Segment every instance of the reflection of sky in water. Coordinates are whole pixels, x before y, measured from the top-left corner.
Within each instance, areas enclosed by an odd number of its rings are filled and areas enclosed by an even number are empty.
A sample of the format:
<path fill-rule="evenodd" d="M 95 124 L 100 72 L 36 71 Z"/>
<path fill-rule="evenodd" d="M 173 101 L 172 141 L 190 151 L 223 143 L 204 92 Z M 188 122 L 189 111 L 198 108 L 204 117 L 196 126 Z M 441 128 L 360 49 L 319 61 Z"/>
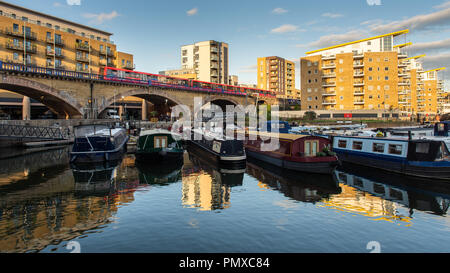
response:
<path fill-rule="evenodd" d="M 242 179 L 242 184 L 236 182 L 236 177 L 225 176 L 213 171 L 197 168 L 187 161 L 181 173 L 173 170 L 155 172 L 151 167 L 140 170 L 136 168 L 132 157 L 125 158 L 118 168 L 90 175 L 74 172 L 64 164 L 57 165 L 53 162 L 65 162 L 67 154 L 61 153 L 53 161 L 43 162 L 40 158 L 52 159 L 51 154 L 36 156 L 37 161 L 0 167 L 0 251 L 17 252 L 40 250 L 47 252 L 67 252 L 64 246 L 71 240 L 79 241 L 84 252 L 360 252 L 367 253 L 366 246 L 369 241 L 379 241 L 387 252 L 450 252 L 449 220 L 445 207 L 445 199 L 364 180 L 362 184 L 357 178 L 336 184 L 333 179 L 320 182 L 308 177 L 301 181 L 292 181 L 279 177 L 265 169 L 255 169 L 250 166 Z"/>

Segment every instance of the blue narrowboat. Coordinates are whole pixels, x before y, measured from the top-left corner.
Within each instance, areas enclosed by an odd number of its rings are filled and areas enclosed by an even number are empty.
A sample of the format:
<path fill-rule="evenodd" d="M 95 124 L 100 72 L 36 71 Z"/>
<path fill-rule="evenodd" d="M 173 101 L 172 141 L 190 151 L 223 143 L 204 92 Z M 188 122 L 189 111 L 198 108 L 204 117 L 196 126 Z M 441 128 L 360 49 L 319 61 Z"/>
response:
<path fill-rule="evenodd" d="M 450 153 L 444 141 L 437 139 L 416 139 L 394 138 L 378 138 L 364 137 L 342 136 L 335 136 L 333 139 L 333 150 L 338 156 L 339 160 L 343 163 L 350 163 L 402 174 L 416 177 L 446 180 L 450 180 Z"/>
<path fill-rule="evenodd" d="M 71 163 L 86 163 L 105 162 L 119 160 L 126 150 L 126 145 L 129 139 L 124 128 L 110 128 L 105 125 L 83 125 L 74 127 L 74 132 L 75 136 L 74 143 L 70 156 Z"/>

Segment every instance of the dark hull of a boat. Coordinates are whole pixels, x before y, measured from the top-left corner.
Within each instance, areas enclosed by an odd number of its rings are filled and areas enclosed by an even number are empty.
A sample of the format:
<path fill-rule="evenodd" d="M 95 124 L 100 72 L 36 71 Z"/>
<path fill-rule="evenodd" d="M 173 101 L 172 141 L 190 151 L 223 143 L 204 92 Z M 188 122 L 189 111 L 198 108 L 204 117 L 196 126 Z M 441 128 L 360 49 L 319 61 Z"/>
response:
<path fill-rule="evenodd" d="M 349 153 L 337 151 L 336 152 L 340 161 L 344 163 L 364 166 L 403 175 L 405 176 L 421 178 L 428 179 L 433 179 L 450 182 L 450 167 L 437 167 L 417 166 L 411 165 L 400 160 L 391 160 L 380 157 L 361 155 L 354 153 Z"/>
<path fill-rule="evenodd" d="M 187 146 L 189 151 L 196 148 L 196 153 L 221 169 L 232 170 L 240 170 L 246 168 L 246 157 L 240 156 L 236 157 L 240 159 L 232 159 L 237 156 L 226 156 L 218 154 L 213 151 L 206 148 L 200 144 L 195 141 L 188 141 Z"/>
<path fill-rule="evenodd" d="M 248 156 L 264 162 L 269 163 L 278 167 L 281 168 L 294 171 L 301 172 L 320 174 L 331 174 L 334 169 L 338 166 L 338 161 L 324 162 L 297 162 L 289 161 L 273 157 L 256 152 L 248 150 L 246 150 Z"/>
<path fill-rule="evenodd" d="M 84 163 L 98 163 L 110 161 L 116 161 L 121 159 L 123 155 L 126 151 L 126 145 L 123 145 L 121 149 L 114 151 L 105 151 L 93 153 L 79 153 L 75 154 L 71 153 L 70 156 L 70 162 L 73 163 L 77 164 Z"/>
<path fill-rule="evenodd" d="M 137 161 L 142 161 L 156 163 L 154 162 L 163 163 L 172 163 L 176 162 L 183 161 L 183 156 L 184 152 L 180 152 L 164 152 L 166 153 L 160 152 L 136 152 L 135 156 Z"/>

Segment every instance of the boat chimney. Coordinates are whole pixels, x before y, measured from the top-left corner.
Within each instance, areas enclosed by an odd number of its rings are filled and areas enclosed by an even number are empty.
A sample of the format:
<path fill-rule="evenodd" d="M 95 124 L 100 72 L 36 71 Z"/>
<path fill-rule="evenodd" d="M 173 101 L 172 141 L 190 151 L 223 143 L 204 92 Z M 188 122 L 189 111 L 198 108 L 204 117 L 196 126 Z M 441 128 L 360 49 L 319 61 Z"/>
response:
<path fill-rule="evenodd" d="M 408 131 L 408 139 L 411 140 L 412 140 L 412 132 L 410 131 Z"/>

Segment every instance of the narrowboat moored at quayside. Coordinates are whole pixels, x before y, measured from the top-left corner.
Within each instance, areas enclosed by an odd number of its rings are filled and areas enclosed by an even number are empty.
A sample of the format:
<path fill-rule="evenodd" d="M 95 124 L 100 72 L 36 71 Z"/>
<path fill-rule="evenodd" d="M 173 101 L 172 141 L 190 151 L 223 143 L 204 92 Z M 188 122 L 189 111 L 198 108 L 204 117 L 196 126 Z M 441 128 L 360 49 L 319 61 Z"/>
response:
<path fill-rule="evenodd" d="M 323 137 L 308 135 L 283 134 L 264 132 L 248 131 L 245 135 L 245 146 L 248 157 L 249 156 L 285 169 L 303 172 L 314 173 L 331 173 L 334 168 L 338 165 L 338 159 L 334 153 L 329 150 L 331 143 L 329 139 Z M 263 145 L 269 145 L 272 138 L 272 143 L 280 143 L 272 147 L 265 148 Z M 239 135 L 244 132 L 238 132 Z"/>
<path fill-rule="evenodd" d="M 232 138 L 229 138 L 225 136 L 221 136 L 215 133 L 200 129 L 194 129 L 192 132 L 192 139 L 187 142 L 189 149 L 198 149 L 198 154 L 208 159 L 211 163 L 216 164 L 219 168 L 228 169 L 246 169 L 246 154 L 243 141 Z"/>
<path fill-rule="evenodd" d="M 141 131 L 137 144 L 136 158 L 139 162 L 145 160 L 155 162 L 171 162 L 182 161 L 184 152 L 181 142 L 181 140 L 177 140 L 175 135 L 170 131 L 162 129 L 155 129 L 153 130 L 145 130 Z M 181 136 L 178 137 L 181 139 Z"/>
<path fill-rule="evenodd" d="M 358 137 L 336 136 L 333 139 L 333 151 L 336 152 L 340 160 L 345 163 L 349 163 L 381 169 L 388 171 L 416 177 L 450 180 L 450 154 L 448 148 L 443 140 L 416 139 L 392 138 L 376 138 Z"/>
<path fill-rule="evenodd" d="M 74 127 L 75 140 L 70 156 L 70 163 L 87 163 L 113 161 L 120 159 L 123 154 L 126 150 L 126 144 L 129 138 L 124 128 L 110 128 L 105 125 L 83 125 Z"/>

